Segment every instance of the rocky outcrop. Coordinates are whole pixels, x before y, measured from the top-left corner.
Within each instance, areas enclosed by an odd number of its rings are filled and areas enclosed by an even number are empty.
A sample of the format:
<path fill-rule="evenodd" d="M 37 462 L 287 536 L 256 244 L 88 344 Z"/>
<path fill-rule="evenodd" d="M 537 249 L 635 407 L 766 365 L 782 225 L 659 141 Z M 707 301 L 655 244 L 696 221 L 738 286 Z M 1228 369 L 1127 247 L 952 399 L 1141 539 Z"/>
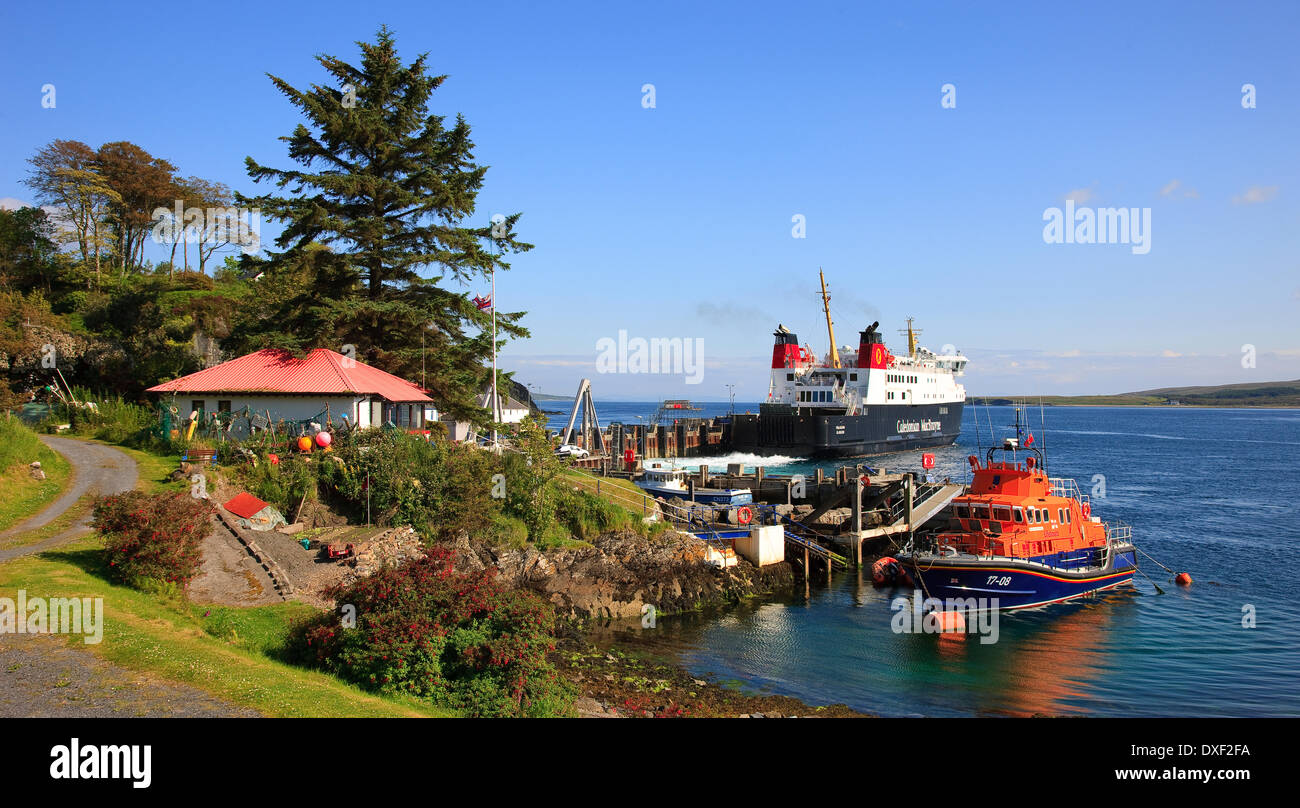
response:
<path fill-rule="evenodd" d="M 472 569 L 497 568 L 500 579 L 512 585 L 528 588 L 550 601 L 562 615 L 581 618 L 639 618 L 648 604 L 660 615 L 733 602 L 754 595 L 774 593 L 791 587 L 793 572 L 787 562 L 758 569 L 744 560 L 724 570 L 706 563 L 706 544 L 694 537 L 670 531 L 650 539 L 629 531 L 609 533 L 593 541 L 591 546 L 542 552 L 531 546 L 521 550 L 483 547 L 464 538 L 456 545 L 457 563 Z"/>

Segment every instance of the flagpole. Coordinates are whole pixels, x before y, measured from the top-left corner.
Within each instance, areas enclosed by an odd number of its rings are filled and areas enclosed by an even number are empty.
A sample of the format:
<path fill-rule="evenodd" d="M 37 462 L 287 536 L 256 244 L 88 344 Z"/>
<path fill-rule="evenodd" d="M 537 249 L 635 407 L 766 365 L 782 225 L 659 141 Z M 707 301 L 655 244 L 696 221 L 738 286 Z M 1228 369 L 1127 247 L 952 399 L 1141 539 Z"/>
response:
<path fill-rule="evenodd" d="M 495 451 L 498 447 L 497 424 L 499 420 L 499 403 L 497 387 L 497 364 L 496 357 L 497 345 L 496 324 L 495 267 L 495 250 L 491 270 L 491 296 L 490 300 L 492 312 L 492 409 L 493 415 L 492 442 Z M 494 237 L 494 247 L 498 245 Z"/>

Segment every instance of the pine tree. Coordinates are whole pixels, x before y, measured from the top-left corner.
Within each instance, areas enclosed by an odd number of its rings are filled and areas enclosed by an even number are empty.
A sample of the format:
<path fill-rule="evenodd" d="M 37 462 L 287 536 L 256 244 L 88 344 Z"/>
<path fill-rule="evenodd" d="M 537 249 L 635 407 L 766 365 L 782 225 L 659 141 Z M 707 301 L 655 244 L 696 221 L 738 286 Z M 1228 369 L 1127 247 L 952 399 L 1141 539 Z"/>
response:
<path fill-rule="evenodd" d="M 427 73 L 425 53 L 406 66 L 399 60 L 392 33 L 384 26 L 373 43 L 358 43 L 363 56 L 358 67 L 328 55 L 316 58 L 338 87 L 315 85 L 301 91 L 275 75 L 270 80 L 307 118 L 286 138 L 290 157 L 301 169 L 275 169 L 246 158 L 248 174 L 257 182 L 268 180 L 291 195 L 239 196 L 239 204 L 261 210 L 263 217 L 286 224 L 263 268 L 267 273 L 261 282 L 286 284 L 277 305 L 249 313 L 233 344 L 241 348 L 274 345 L 298 350 L 354 344 L 359 360 L 418 381 L 424 368 L 427 387 L 443 412 L 483 424 L 489 413 L 474 400 L 490 381 L 491 315 L 471 302 L 468 285 L 509 267 L 503 256 L 533 248 L 513 235 L 519 212 L 469 227 L 487 167 L 475 164 L 469 126 L 460 114 L 449 128 L 443 116 L 429 114 L 429 99 L 447 77 Z M 497 313 L 499 338 L 528 336 L 518 322 L 523 312 Z M 322 245 L 332 254 L 318 254 Z"/>

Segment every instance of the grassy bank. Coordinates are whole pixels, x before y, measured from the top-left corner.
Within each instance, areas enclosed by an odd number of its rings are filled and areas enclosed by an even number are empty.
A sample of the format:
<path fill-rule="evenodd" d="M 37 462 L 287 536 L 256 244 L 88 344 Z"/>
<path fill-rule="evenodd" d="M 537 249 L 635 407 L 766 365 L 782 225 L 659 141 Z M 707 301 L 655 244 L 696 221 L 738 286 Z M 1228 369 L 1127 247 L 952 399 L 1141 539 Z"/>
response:
<path fill-rule="evenodd" d="M 195 607 L 184 602 L 111 584 L 103 574 L 100 537 L 92 536 L 51 551 L 0 564 L 0 596 L 15 597 L 17 589 L 25 589 L 29 596 L 103 597 L 105 632 L 99 645 L 86 645 L 78 638 L 69 641 L 123 667 L 145 671 L 192 686 L 269 716 L 304 717 L 446 716 L 449 712 L 426 704 L 377 696 L 345 684 L 333 677 L 287 664 L 277 659 L 277 650 L 295 620 L 310 612 L 310 607 L 293 603 L 247 608 Z"/>
<path fill-rule="evenodd" d="M 15 417 L 0 414 L 0 490 L 5 494 L 0 500 L 0 532 L 37 513 L 54 501 L 69 482 L 71 474 L 70 465 L 64 458 L 40 442 L 36 434 Z M 32 478 L 27 465 L 34 461 L 39 461 L 46 476 L 43 482 Z"/>

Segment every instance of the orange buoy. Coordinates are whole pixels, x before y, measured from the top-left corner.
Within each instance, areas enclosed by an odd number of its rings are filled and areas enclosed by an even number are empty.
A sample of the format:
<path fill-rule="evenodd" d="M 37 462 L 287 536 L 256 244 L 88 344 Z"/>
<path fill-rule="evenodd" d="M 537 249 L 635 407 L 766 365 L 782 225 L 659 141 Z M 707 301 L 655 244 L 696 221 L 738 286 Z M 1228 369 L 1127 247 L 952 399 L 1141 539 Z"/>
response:
<path fill-rule="evenodd" d="M 1176 574 L 1175 579 L 1175 583 L 1182 586 L 1189 586 L 1193 580 L 1191 576 L 1185 572 Z"/>
<path fill-rule="evenodd" d="M 871 570 L 873 582 L 877 585 L 891 585 L 897 583 L 900 579 L 906 579 L 906 573 L 895 558 L 886 556 L 879 559 L 873 563 Z"/>
<path fill-rule="evenodd" d="M 1090 502 L 1084 502 L 1081 507 L 1082 514 L 1085 519 L 1090 517 L 1091 511 Z"/>
<path fill-rule="evenodd" d="M 736 517 L 739 524 L 744 525 L 748 525 L 752 521 L 753 513 L 751 509 L 747 506 L 741 506 L 736 512 Z"/>
<path fill-rule="evenodd" d="M 306 436 L 303 436 L 298 439 L 297 444 L 299 450 L 303 452 L 310 452 L 312 448 L 313 442 L 311 438 Z"/>

